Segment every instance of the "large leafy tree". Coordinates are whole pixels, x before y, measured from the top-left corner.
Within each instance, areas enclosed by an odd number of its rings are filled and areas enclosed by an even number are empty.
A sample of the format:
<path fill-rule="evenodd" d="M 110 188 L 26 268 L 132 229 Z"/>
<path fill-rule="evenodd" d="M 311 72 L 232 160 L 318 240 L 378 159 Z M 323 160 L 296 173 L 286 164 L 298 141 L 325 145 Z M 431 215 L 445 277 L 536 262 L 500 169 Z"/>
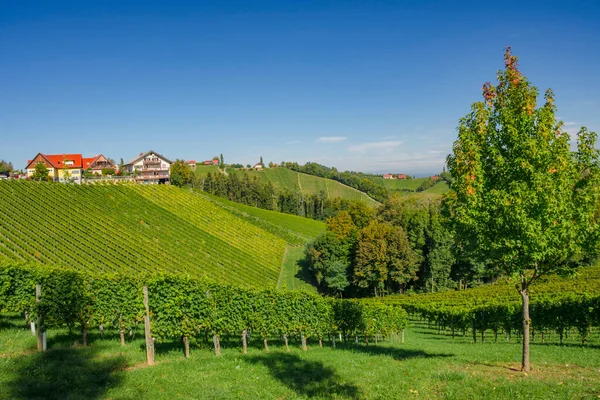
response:
<path fill-rule="evenodd" d="M 538 90 L 522 75 L 517 66 L 517 59 L 508 48 L 505 54 L 505 69 L 498 72 L 497 86 L 487 83 L 483 86 L 483 102 L 474 103 L 469 114 L 460 120 L 457 140 L 447 161 L 453 180 L 450 193 L 445 202 L 446 209 L 457 234 L 476 258 L 491 261 L 490 265 L 503 268 L 506 273 L 518 276 L 517 289 L 522 298 L 523 338 L 522 370 L 530 371 L 529 350 L 529 287 L 543 275 L 566 269 L 585 256 L 596 253 L 598 240 L 598 211 L 600 177 L 599 154 L 595 147 L 596 135 L 583 128 L 577 135 L 577 149 L 572 153 L 569 135 L 555 116 L 554 93 L 550 90 L 546 91 L 543 106 L 536 108 Z"/>
<path fill-rule="evenodd" d="M 358 239 L 355 258 L 353 279 L 356 286 L 372 289 L 376 297 L 387 290 L 399 288 L 403 289 L 407 283 L 415 279 L 418 266 L 414 253 L 410 247 L 407 236 L 402 228 L 379 222 L 375 220 L 361 230 Z"/>
<path fill-rule="evenodd" d="M 193 182 L 194 177 L 193 173 L 189 166 L 182 160 L 177 160 L 171 165 L 170 172 L 170 176 L 171 184 L 179 187 L 184 186 L 189 184 Z"/>
<path fill-rule="evenodd" d="M 35 170 L 32 176 L 32 179 L 36 181 L 44 181 L 48 180 L 49 172 L 46 166 L 43 162 L 38 162 L 35 167 Z"/>

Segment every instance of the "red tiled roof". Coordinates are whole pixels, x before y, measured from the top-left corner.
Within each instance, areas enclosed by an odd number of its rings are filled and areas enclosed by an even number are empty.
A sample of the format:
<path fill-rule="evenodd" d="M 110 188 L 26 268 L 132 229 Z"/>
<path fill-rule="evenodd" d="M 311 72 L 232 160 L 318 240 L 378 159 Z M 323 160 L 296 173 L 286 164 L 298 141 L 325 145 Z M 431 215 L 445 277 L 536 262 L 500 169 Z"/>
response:
<path fill-rule="evenodd" d="M 83 164 L 82 163 L 82 154 L 61 154 L 53 155 L 41 154 L 54 168 L 65 168 L 65 161 L 73 161 L 72 165 L 67 166 L 67 168 L 75 169 L 77 168 L 81 169 Z"/>
<path fill-rule="evenodd" d="M 85 169 L 89 168 L 93 163 L 99 156 L 94 156 L 96 157 L 86 158 L 82 158 L 82 168 Z"/>

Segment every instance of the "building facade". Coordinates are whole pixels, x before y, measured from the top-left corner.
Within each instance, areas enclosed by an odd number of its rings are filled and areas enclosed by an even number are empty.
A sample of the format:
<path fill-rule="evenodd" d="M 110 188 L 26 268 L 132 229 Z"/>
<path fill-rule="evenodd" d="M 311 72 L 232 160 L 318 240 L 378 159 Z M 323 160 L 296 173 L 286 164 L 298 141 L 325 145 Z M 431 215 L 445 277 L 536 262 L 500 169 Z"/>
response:
<path fill-rule="evenodd" d="M 140 153 L 139 155 L 124 166 L 126 172 L 132 174 L 136 182 L 150 184 L 161 184 L 170 183 L 170 167 L 173 162 L 161 155 L 151 150 L 145 153 Z"/>

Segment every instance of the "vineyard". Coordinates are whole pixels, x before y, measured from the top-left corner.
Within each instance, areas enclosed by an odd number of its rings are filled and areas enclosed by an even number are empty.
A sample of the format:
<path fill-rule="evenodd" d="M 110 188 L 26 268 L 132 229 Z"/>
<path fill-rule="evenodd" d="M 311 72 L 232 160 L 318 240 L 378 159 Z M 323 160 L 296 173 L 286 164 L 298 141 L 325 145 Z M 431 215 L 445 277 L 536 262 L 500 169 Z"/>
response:
<path fill-rule="evenodd" d="M 66 269 L 21 264 L 17 265 L 5 264 L 0 267 L 0 311 L 22 312 L 38 324 L 38 331 L 66 326 L 79 329 L 83 333 L 82 344 L 86 344 L 89 329 L 97 328 L 104 332 L 120 333 L 124 345 L 124 332 L 132 330 L 144 320 L 147 339 L 154 338 L 149 344 L 182 340 L 189 356 L 189 343 L 212 335 L 216 354 L 220 352 L 219 339 L 224 335 L 240 336 L 246 353 L 246 333 L 250 331 L 261 338 L 268 352 L 268 338 L 300 334 L 305 348 L 307 338 L 316 338 L 322 347 L 323 338 L 342 337 L 344 341 L 355 340 L 360 333 L 368 344 L 369 338 L 385 337 L 401 332 L 406 326 L 406 313 L 399 307 L 382 304 L 335 299 L 326 299 L 318 295 L 300 291 L 279 292 L 272 289 L 244 289 L 207 280 L 166 274 L 129 276 L 114 274 L 92 274 Z"/>
<path fill-rule="evenodd" d="M 521 299 L 515 288 L 515 283 L 508 279 L 504 279 L 494 284 L 461 291 L 442 292 L 420 295 L 406 295 L 385 297 L 382 301 L 388 304 L 400 305 L 415 316 L 438 328 L 439 333 L 449 334 L 453 337 L 470 333 L 476 342 L 478 334 L 483 342 L 487 333 L 492 333 L 496 341 L 499 333 L 504 334 L 507 341 L 514 335 L 519 335 L 522 329 Z M 552 335 L 561 344 L 569 334 L 575 333 L 581 344 L 585 344 L 593 330 L 600 327 L 600 266 L 583 268 L 575 277 L 569 278 L 550 276 L 531 287 L 531 300 L 530 309 L 533 337 L 539 336 L 542 343 Z"/>
<path fill-rule="evenodd" d="M 265 286 L 276 287 L 286 245 L 281 238 L 235 215 L 202 196 L 170 186 L 112 185 L 53 185 L 33 182 L 3 181 L 0 185 L 0 201 L 2 205 L 0 216 L 0 258 L 18 261 L 33 261 L 51 265 L 62 265 L 89 271 L 130 273 L 159 272 L 183 273 L 195 277 L 206 277 L 247 287 Z"/>
<path fill-rule="evenodd" d="M 217 196 L 212 195 L 202 192 L 196 192 L 196 194 L 206 199 L 211 201 L 220 207 L 256 226 L 281 238 L 291 245 L 303 245 L 312 240 L 325 231 L 325 224 L 322 222 L 293 215 L 258 208 L 230 201 Z"/>
<path fill-rule="evenodd" d="M 370 206 L 375 207 L 380 204 L 372 199 L 364 193 L 333 180 L 296 172 L 286 168 L 268 168 L 262 171 L 237 171 L 237 173 L 245 173 L 259 178 L 268 180 L 280 189 L 288 189 L 292 191 L 300 191 L 307 194 L 316 195 L 323 193 L 330 199 L 338 197 L 343 199 L 352 200 L 358 200 L 366 202 Z"/>

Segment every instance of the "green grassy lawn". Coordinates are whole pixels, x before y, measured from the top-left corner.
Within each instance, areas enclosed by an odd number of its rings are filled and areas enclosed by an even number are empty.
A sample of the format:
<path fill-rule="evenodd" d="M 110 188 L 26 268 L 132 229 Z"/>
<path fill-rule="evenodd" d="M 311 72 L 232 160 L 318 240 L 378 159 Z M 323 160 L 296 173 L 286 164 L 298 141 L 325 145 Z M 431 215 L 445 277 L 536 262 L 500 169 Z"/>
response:
<path fill-rule="evenodd" d="M 318 291 L 310 282 L 310 276 L 303 276 L 303 267 L 302 263 L 305 262 L 305 255 L 304 257 L 305 247 L 298 247 L 288 246 L 285 254 L 280 277 L 278 284 L 278 289 L 297 290 L 304 290 L 314 292 Z"/>
<path fill-rule="evenodd" d="M 415 191 L 423 182 L 430 178 L 403 179 L 385 179 L 381 178 L 376 181 L 382 184 L 389 189 L 394 191 L 407 190 Z"/>
<path fill-rule="evenodd" d="M 219 166 L 215 165 L 202 165 L 198 164 L 195 169 L 194 172 L 197 176 L 204 176 L 208 174 L 209 173 L 215 174 L 216 173 L 220 173 L 220 171 Z"/>
<path fill-rule="evenodd" d="M 222 356 L 216 357 L 207 342 L 198 343 L 192 348 L 190 360 L 184 358 L 179 343 L 157 345 L 157 365 L 145 367 L 142 331 L 121 348 L 116 334 L 106 332 L 104 337 L 91 333 L 89 347 L 73 347 L 72 342 L 79 338 L 61 330 L 49 332 L 49 352 L 35 353 L 35 337 L 26 329 L 18 316 L 0 315 L 0 398 L 13 399 L 274 399 L 401 399 L 405 398 L 492 399 L 541 399 L 598 398 L 600 394 L 600 351 L 598 344 L 581 347 L 573 343 L 562 346 L 532 343 L 533 372 L 527 374 L 519 372 L 520 344 L 501 342 L 471 343 L 470 339 L 460 337 L 453 340 L 419 325 L 406 331 L 406 343 L 353 344 L 321 347 L 313 340 L 309 340 L 309 350 L 303 353 L 296 339 L 290 340 L 291 352 L 287 353 L 275 337 L 270 340 L 271 352 L 265 353 L 259 336 L 253 335 L 247 355 L 242 355 L 236 339 L 223 340 Z"/>

